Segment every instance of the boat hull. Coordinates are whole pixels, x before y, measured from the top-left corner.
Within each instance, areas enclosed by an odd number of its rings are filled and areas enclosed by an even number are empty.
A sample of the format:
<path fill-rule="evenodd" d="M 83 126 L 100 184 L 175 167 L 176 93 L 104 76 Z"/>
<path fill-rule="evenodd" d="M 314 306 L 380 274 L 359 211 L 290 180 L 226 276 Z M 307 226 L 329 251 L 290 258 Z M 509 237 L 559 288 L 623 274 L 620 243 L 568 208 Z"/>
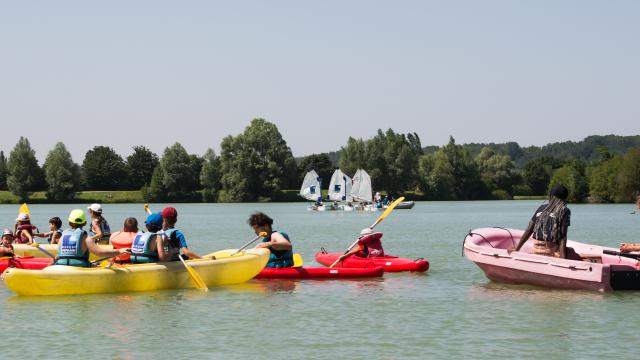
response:
<path fill-rule="evenodd" d="M 45 258 L 52 258 L 44 252 L 35 247 L 28 244 L 13 244 L 14 252 L 16 256 L 24 257 Z M 39 248 L 40 248 L 48 252 L 54 256 L 57 256 L 58 252 L 58 244 L 46 244 L 39 244 Z M 99 245 L 101 248 L 109 250 L 114 248 L 110 245 Z M 90 260 L 94 260 L 98 258 L 91 253 Z"/>
<path fill-rule="evenodd" d="M 258 279 L 337 279 L 335 280 L 345 279 L 364 278 L 379 277 L 383 275 L 384 271 L 383 267 L 365 268 L 337 268 L 333 269 L 327 268 L 306 268 L 300 267 L 298 268 L 265 268 L 255 277 Z"/>
<path fill-rule="evenodd" d="M 42 270 L 9 269 L 4 272 L 4 282 L 9 289 L 18 294 L 34 296 L 43 295 L 64 295 L 147 291 L 168 289 L 195 288 L 194 283 L 182 263 L 178 261 L 173 262 L 127 265 L 104 268 L 82 268 L 56 265 L 48 267 Z M 245 282 L 257 275 L 264 267 L 268 261 L 269 251 L 265 249 L 250 249 L 232 257 L 233 250 L 224 250 L 207 255 L 215 255 L 217 259 L 199 259 L 187 260 L 188 264 L 193 268 L 208 286 L 215 286 L 235 284 Z"/>
<path fill-rule="evenodd" d="M 524 284 L 563 289 L 590 290 L 603 292 L 614 290 L 618 286 L 612 286 L 611 279 L 620 272 L 637 271 L 640 267 L 638 260 L 603 254 L 603 250 L 616 250 L 616 249 L 581 243 L 569 239 L 566 245 L 590 261 L 571 260 L 532 254 L 532 241 L 528 241 L 519 252 L 510 252 L 506 250 L 514 247 L 522 235 L 523 230 L 498 228 L 482 228 L 473 230 L 465 237 L 464 246 L 464 256 L 475 263 L 491 281 L 514 284 Z"/>
<path fill-rule="evenodd" d="M 429 262 L 423 259 L 416 259 L 414 260 L 392 256 L 366 258 L 362 258 L 355 256 L 351 256 L 340 262 L 334 266 L 338 268 L 357 268 L 378 267 L 382 267 L 385 272 L 403 272 L 407 271 L 414 272 L 424 272 L 428 270 L 429 266 Z M 335 253 L 317 252 L 315 256 L 316 261 L 322 265 L 329 266 L 335 262 L 343 253 Z"/>

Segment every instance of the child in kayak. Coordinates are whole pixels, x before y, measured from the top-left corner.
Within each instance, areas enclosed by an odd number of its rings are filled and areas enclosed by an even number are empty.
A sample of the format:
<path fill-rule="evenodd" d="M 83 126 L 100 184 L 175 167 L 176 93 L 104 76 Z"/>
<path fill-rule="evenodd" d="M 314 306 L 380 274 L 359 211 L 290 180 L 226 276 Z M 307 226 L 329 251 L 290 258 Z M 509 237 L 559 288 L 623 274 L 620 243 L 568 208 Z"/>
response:
<path fill-rule="evenodd" d="M 357 246 L 340 256 L 337 262 L 342 261 L 347 258 L 354 255 L 358 257 L 368 258 L 375 257 L 383 257 L 385 256 L 381 241 L 383 233 L 379 232 L 375 232 L 370 228 L 365 228 L 360 233 L 360 235 L 357 241 Z"/>
<path fill-rule="evenodd" d="M 253 229 L 256 235 L 258 235 L 262 232 L 266 232 L 268 235 L 262 238 L 262 242 L 255 247 L 258 248 L 265 248 L 269 249 L 271 253 L 269 261 L 265 267 L 270 268 L 274 268 L 293 267 L 293 258 L 292 245 L 288 235 L 284 232 L 272 230 L 273 219 L 261 212 L 256 212 L 250 216 L 247 222 Z"/>
<path fill-rule="evenodd" d="M 123 229 L 111 234 L 110 238 L 110 242 L 114 249 L 129 248 L 131 247 L 135 237 L 138 232 L 138 222 L 136 218 L 130 217 L 124 220 Z M 130 263 L 130 254 L 127 253 L 122 255 L 118 256 L 113 259 L 113 262 L 119 264 Z"/>
<path fill-rule="evenodd" d="M 49 219 L 49 231 L 45 233 L 39 233 L 32 235 L 38 237 L 48 238 L 48 243 L 53 244 L 58 244 L 60 237 L 61 239 L 62 232 L 61 228 L 63 223 L 59 217 L 53 217 Z"/>
<path fill-rule="evenodd" d="M 0 245 L 0 256 L 14 256 L 14 252 L 12 244 L 13 242 L 14 237 L 13 232 L 9 229 L 4 229 L 4 231 L 2 235 L 2 239 Z"/>
<path fill-rule="evenodd" d="M 110 250 L 102 249 L 87 233 L 83 228 L 86 224 L 86 217 L 84 211 L 80 209 L 75 209 L 70 212 L 68 220 L 70 228 L 64 231 L 61 239 L 58 245 L 58 257 L 54 260 L 54 265 L 63 265 L 81 267 L 91 267 L 91 263 L 89 260 L 90 252 L 99 257 L 115 256 L 123 254 L 129 251 L 129 249 L 120 249 Z"/>
<path fill-rule="evenodd" d="M 137 233 L 131 247 L 131 262 L 135 264 L 140 263 L 149 263 L 170 261 L 172 257 L 178 254 L 179 250 L 176 248 L 170 248 L 165 245 L 165 237 L 162 232 L 163 222 L 163 217 L 158 213 L 148 215 L 145 222 L 147 233 Z"/>
<path fill-rule="evenodd" d="M 177 221 L 177 210 L 172 207 L 167 207 L 162 210 L 161 214 L 163 221 L 163 228 L 165 236 L 168 238 L 169 248 L 176 248 L 180 250 L 184 257 L 192 259 L 201 259 L 202 257 L 189 249 L 184 235 L 182 231 L 174 228 Z M 172 260 L 178 260 L 177 255 Z"/>
<path fill-rule="evenodd" d="M 30 218 L 29 214 L 25 213 L 20 213 L 16 220 L 14 238 L 14 242 L 20 244 L 29 244 L 34 243 L 33 236 L 34 232 L 38 229 L 30 223 Z"/>
<path fill-rule="evenodd" d="M 92 239 L 98 244 L 104 245 L 109 244 L 110 235 L 110 227 L 106 219 L 102 215 L 103 210 L 100 204 L 94 203 L 88 207 L 89 212 L 92 220 L 91 222 L 91 226 L 89 230 Z"/>

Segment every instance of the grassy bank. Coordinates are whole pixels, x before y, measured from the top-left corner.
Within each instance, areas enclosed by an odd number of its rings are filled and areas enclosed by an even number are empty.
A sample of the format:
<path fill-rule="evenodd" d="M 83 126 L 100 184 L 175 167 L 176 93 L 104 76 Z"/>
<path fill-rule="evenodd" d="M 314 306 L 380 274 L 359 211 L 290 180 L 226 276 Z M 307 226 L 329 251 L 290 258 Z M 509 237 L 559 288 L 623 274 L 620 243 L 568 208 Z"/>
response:
<path fill-rule="evenodd" d="M 140 203 L 144 202 L 141 191 L 84 191 L 76 193 L 76 199 L 70 202 L 72 203 L 136 203 Z M 0 204 L 15 204 L 19 203 L 19 198 L 8 191 L 0 191 Z M 51 203 L 51 201 L 47 200 L 45 192 L 34 192 L 29 195 L 29 203 Z"/>

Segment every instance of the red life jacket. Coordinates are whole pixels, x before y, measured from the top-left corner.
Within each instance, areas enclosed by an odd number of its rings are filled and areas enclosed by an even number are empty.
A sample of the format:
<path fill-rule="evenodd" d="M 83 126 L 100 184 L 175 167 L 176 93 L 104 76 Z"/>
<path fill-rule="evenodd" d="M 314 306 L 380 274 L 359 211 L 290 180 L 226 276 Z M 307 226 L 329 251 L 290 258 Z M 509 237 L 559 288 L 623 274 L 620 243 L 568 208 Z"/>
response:
<path fill-rule="evenodd" d="M 132 244 L 137 232 L 131 232 L 119 231 L 110 235 L 110 241 L 114 249 L 131 248 Z M 130 262 L 130 254 L 126 253 L 118 256 L 113 259 L 119 262 Z"/>
<path fill-rule="evenodd" d="M 362 257 L 384 257 L 384 251 L 380 240 L 384 233 L 378 232 L 374 232 L 374 233 L 362 236 L 358 240 L 358 244 L 361 250 L 354 254 L 357 256 Z"/>
<path fill-rule="evenodd" d="M 28 238 L 23 234 L 28 233 L 33 236 L 34 230 L 37 228 L 33 225 L 29 224 L 22 224 L 18 226 L 17 225 L 16 231 L 15 238 L 14 242 L 20 244 L 28 243 L 29 242 L 29 238 Z"/>

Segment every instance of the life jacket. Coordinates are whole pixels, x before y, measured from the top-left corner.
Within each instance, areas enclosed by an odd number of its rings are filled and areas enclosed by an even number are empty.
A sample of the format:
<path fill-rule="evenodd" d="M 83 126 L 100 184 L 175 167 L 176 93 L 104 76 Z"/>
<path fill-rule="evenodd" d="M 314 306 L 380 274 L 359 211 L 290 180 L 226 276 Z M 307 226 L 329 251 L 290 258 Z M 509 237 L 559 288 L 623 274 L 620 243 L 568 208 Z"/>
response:
<path fill-rule="evenodd" d="M 60 229 L 53 231 L 49 236 L 47 240 L 48 240 L 48 243 L 51 243 L 52 242 L 53 236 L 56 232 L 57 233 L 61 235 L 62 235 L 63 231 Z"/>
<path fill-rule="evenodd" d="M 142 233 L 140 232 L 135 235 L 135 237 L 131 246 L 131 263 L 151 263 L 159 261 L 159 255 L 155 246 L 153 249 L 149 247 L 152 239 L 158 240 L 158 234 L 152 232 Z"/>
<path fill-rule="evenodd" d="M 134 232 L 118 231 L 119 232 L 112 233 L 110 237 L 110 242 L 114 249 L 130 248 L 135 238 L 138 233 Z M 120 263 L 129 262 L 130 258 L 130 253 L 126 253 L 118 256 L 114 258 L 114 261 Z"/>
<path fill-rule="evenodd" d="M 271 253 L 268 263 L 265 267 L 270 268 L 276 268 L 293 267 L 293 250 L 276 250 L 270 247 L 269 249 Z M 291 242 L 290 238 L 285 232 L 277 231 L 272 231 L 272 233 L 279 233 L 286 239 Z M 271 241 L 271 234 L 262 239 L 262 243 Z"/>
<path fill-rule="evenodd" d="M 101 244 L 108 244 L 108 242 L 110 238 L 111 233 L 110 231 L 110 227 L 106 219 L 102 217 L 101 219 L 102 220 L 97 223 L 102 233 L 102 236 L 98 239 L 95 241 Z M 89 230 L 89 232 L 92 237 L 96 235 L 97 233 L 93 231 L 93 225 Z"/>
<path fill-rule="evenodd" d="M 170 250 L 175 249 L 181 249 L 180 243 L 177 237 L 177 233 L 178 229 L 172 228 L 161 231 L 167 237 L 168 241 L 165 245 L 165 251 L 169 252 Z M 171 257 L 171 261 L 179 261 L 179 252 L 178 252 Z"/>
<path fill-rule="evenodd" d="M 358 243 L 362 249 L 354 254 L 359 257 L 381 257 L 385 256 L 383 247 L 380 239 L 384 234 L 380 232 L 375 232 L 370 234 L 362 236 L 358 239 Z"/>
<path fill-rule="evenodd" d="M 24 244 L 29 242 L 29 239 L 23 234 L 28 233 L 32 235 L 33 235 L 33 233 L 36 228 L 34 225 L 30 224 L 22 224 L 17 226 L 16 231 L 14 242 L 20 244 Z"/>
<path fill-rule="evenodd" d="M 80 228 L 74 229 L 68 229 L 63 232 L 58 247 L 58 256 L 53 264 L 58 265 L 65 265 L 81 267 L 90 267 L 89 256 L 90 254 L 88 249 L 82 251 L 82 242 L 87 232 Z"/>

